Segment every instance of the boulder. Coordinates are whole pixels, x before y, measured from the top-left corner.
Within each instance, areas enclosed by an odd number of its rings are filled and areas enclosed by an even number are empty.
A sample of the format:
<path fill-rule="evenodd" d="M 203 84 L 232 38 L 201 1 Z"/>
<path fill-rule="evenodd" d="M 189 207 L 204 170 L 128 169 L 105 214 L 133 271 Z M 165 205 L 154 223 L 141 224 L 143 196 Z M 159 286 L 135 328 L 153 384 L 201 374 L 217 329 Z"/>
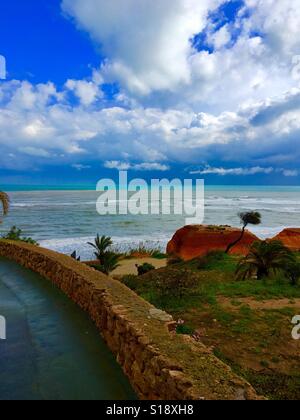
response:
<path fill-rule="evenodd" d="M 181 258 L 186 261 L 199 257 L 207 255 L 210 251 L 219 250 L 225 251 L 228 245 L 238 239 L 241 233 L 240 229 L 227 226 L 214 226 L 194 225 L 192 226 L 186 226 L 177 231 L 170 242 L 168 243 L 167 250 L 168 255 Z M 246 230 L 245 234 L 242 240 L 232 249 L 230 253 L 233 254 L 247 255 L 253 242 L 260 240 L 253 234 Z"/>
<path fill-rule="evenodd" d="M 300 228 L 289 228 L 285 229 L 272 240 L 279 240 L 287 247 L 291 250 L 295 252 L 296 252 L 300 251 Z"/>

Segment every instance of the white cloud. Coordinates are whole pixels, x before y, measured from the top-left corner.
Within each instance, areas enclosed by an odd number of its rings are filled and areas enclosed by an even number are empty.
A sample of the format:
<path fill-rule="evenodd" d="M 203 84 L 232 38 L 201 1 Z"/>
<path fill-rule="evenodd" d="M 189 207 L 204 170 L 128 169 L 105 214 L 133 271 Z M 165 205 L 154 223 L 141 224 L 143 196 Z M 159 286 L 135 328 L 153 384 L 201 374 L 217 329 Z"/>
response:
<path fill-rule="evenodd" d="M 91 167 L 90 165 L 78 164 L 74 164 L 70 166 L 74 169 L 75 169 L 80 172 L 81 171 L 88 169 L 92 168 Z"/>
<path fill-rule="evenodd" d="M 250 103 L 280 94 L 296 85 L 291 76 L 293 55 L 299 54 L 300 46 L 298 31 L 300 24 L 299 0 L 246 0 L 245 5 L 234 21 L 218 26 L 209 13 L 217 10 L 218 6 L 225 4 L 229 0 L 167 0 L 161 1 L 145 0 L 138 2 L 134 0 L 116 0 L 112 3 L 105 0 L 62 0 L 62 6 L 64 11 L 71 16 L 79 27 L 87 31 L 97 44 L 101 46 L 108 59 L 102 70 L 101 76 L 120 83 L 123 88 L 146 106 L 191 107 L 195 110 L 217 113 L 235 109 L 243 103 Z M 204 39 L 215 49 L 210 53 L 203 51 L 198 51 L 192 46 L 191 39 L 201 31 L 204 35 Z"/>
<path fill-rule="evenodd" d="M 51 156 L 49 152 L 44 149 L 32 147 L 21 147 L 20 149 L 19 147 L 19 152 L 23 153 L 30 156 L 37 157 L 47 158 Z"/>
<path fill-rule="evenodd" d="M 2 83 L 0 87 L 0 101 L 9 101 L 11 108 L 16 108 L 22 110 L 28 110 L 40 108 L 42 109 L 49 104 L 54 101 L 59 101 L 63 100 L 63 95 L 58 92 L 54 84 L 50 82 L 46 84 L 41 84 L 33 85 L 27 81 L 18 81 L 15 80 Z"/>
<path fill-rule="evenodd" d="M 83 106 L 88 106 L 94 103 L 95 101 L 103 96 L 103 94 L 98 85 L 90 81 L 90 82 L 83 80 L 68 80 L 65 85 L 68 90 L 73 91 L 80 101 Z"/>
<path fill-rule="evenodd" d="M 300 157 L 300 151 L 297 146 L 300 133 L 300 90 L 296 89 L 275 99 L 270 99 L 242 107 L 235 112 L 223 112 L 217 115 L 205 112 L 198 113 L 191 110 L 144 108 L 139 107 L 128 109 L 117 107 L 90 108 L 82 105 L 72 106 L 65 102 L 66 91 L 58 92 L 56 101 L 41 105 L 41 100 L 34 100 L 29 109 L 21 107 L 14 101 L 15 93 L 21 86 L 17 83 L 5 87 L 5 100 L 0 101 L 0 147 L 6 154 L 18 152 L 27 156 L 34 154 L 38 157 L 48 157 L 48 162 L 77 164 L 78 154 L 84 155 L 85 162 L 93 161 L 146 162 L 163 165 L 168 161 L 195 164 L 201 162 L 221 161 L 234 163 L 234 167 L 243 165 L 249 167 L 249 161 L 255 164 L 250 167 L 264 167 L 264 162 L 268 161 L 271 166 L 289 164 L 289 170 L 294 171 Z M 35 91 L 35 87 L 29 84 L 26 88 L 30 91 Z"/>
<path fill-rule="evenodd" d="M 268 175 L 274 173 L 282 173 L 286 177 L 297 177 L 299 172 L 297 170 L 277 169 L 270 167 L 263 168 L 258 166 L 249 168 L 239 167 L 241 168 L 225 168 L 221 167 L 219 168 L 207 166 L 205 168 L 197 170 L 190 171 L 190 174 L 193 175 L 199 174 L 200 175 L 210 175 L 229 176 L 227 175 L 236 176 L 249 176 L 253 175 L 262 174 Z"/>
<path fill-rule="evenodd" d="M 297 170 L 282 170 L 283 175 L 286 177 L 297 177 L 299 175 L 299 171 Z"/>
<path fill-rule="evenodd" d="M 299 81 L 292 77 L 293 57 L 300 52 L 300 39 L 298 35 L 300 24 L 299 0 L 248 0 L 236 19 L 223 25 L 217 24 L 208 12 L 215 9 L 226 0 L 115 0 L 111 2 L 104 0 L 62 0 L 63 9 L 81 29 L 85 29 L 108 57 L 101 69 L 93 70 L 88 80 L 68 80 L 60 90 L 52 82 L 35 85 L 26 81 L 5 81 L 0 84 L 0 163 L 5 168 L 5 157 L 13 155 L 17 166 L 38 165 L 40 160 L 55 164 L 79 165 L 77 160 L 106 162 L 119 167 L 140 170 L 167 170 L 167 162 L 196 165 L 208 162 L 213 166 L 206 171 L 264 174 L 272 168 L 286 176 L 298 176 L 300 121 L 300 96 Z M 117 82 L 122 87 L 114 103 L 105 101 L 101 87 L 104 82 Z M 191 40 L 201 30 L 212 51 L 194 49 Z M 74 101 L 73 94 L 80 100 Z"/>
<path fill-rule="evenodd" d="M 193 52 L 190 40 L 196 34 L 200 32 L 205 28 L 208 12 L 215 9 L 224 0 L 165 0 L 161 1 L 145 0 L 141 1 L 131 0 L 115 0 L 111 2 L 104 0 L 63 0 L 62 5 L 63 10 L 74 18 L 79 27 L 89 32 L 91 36 L 102 48 L 109 60 L 106 70 L 114 77 L 121 81 L 130 91 L 145 95 L 157 90 L 172 90 L 180 84 L 189 83 L 191 76 L 190 72 L 189 59 Z"/>
<path fill-rule="evenodd" d="M 108 169 L 116 169 L 120 171 L 126 171 L 130 170 L 139 171 L 167 171 L 171 168 L 167 165 L 153 162 L 134 163 L 136 164 L 126 162 L 116 161 L 108 161 L 104 163 L 104 167 Z"/>
<path fill-rule="evenodd" d="M 299 28 L 300 17 L 299 0 L 293 0 L 281 1 L 277 0 L 244 0 L 251 12 L 251 16 L 247 21 L 247 26 L 250 31 L 259 31 L 265 35 L 265 42 L 268 47 L 274 54 L 282 56 L 293 54 L 299 54 L 300 41 L 298 28 Z"/>
<path fill-rule="evenodd" d="M 208 34 L 207 39 L 208 43 L 218 50 L 227 45 L 231 40 L 231 33 L 229 25 L 226 24 L 218 30 L 214 32 Z"/>

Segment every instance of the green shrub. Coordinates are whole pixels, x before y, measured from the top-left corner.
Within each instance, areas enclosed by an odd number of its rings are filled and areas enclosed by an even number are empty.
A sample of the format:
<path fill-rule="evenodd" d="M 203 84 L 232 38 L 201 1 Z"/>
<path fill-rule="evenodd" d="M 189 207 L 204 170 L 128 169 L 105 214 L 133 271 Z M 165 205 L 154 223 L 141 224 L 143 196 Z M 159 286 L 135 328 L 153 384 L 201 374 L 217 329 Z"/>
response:
<path fill-rule="evenodd" d="M 155 279 L 155 286 L 158 293 L 161 297 L 171 297 L 182 298 L 186 296 L 190 295 L 194 292 L 196 287 L 198 286 L 199 280 L 197 276 L 189 270 L 179 270 L 173 269 L 167 274 L 157 275 Z"/>
<path fill-rule="evenodd" d="M 286 266 L 284 270 L 285 274 L 290 282 L 291 285 L 296 286 L 297 286 L 298 283 L 300 278 L 300 265 L 295 256 L 295 261 L 294 261 Z"/>
<path fill-rule="evenodd" d="M 138 288 L 138 276 L 134 275 L 127 275 L 122 278 L 122 283 L 130 289 L 134 291 L 136 291 Z"/>
<path fill-rule="evenodd" d="M 39 245 L 35 240 L 29 237 L 23 237 L 22 234 L 23 233 L 21 229 L 19 229 L 15 226 L 13 226 L 7 234 L 2 237 L 3 239 L 8 240 L 24 242 L 30 244 L 35 245 Z"/>
<path fill-rule="evenodd" d="M 167 257 L 168 256 L 164 253 L 163 253 L 159 250 L 155 250 L 151 252 L 151 257 L 155 259 L 166 259 Z"/>
<path fill-rule="evenodd" d="M 153 265 L 152 265 L 148 263 L 144 263 L 143 265 L 136 265 L 136 267 L 138 271 L 138 275 L 140 276 L 148 273 L 156 269 L 155 268 Z"/>
<path fill-rule="evenodd" d="M 180 335 L 188 335 L 192 336 L 194 334 L 195 330 L 189 327 L 184 324 L 180 324 L 182 325 L 178 325 L 176 329 L 176 333 Z"/>

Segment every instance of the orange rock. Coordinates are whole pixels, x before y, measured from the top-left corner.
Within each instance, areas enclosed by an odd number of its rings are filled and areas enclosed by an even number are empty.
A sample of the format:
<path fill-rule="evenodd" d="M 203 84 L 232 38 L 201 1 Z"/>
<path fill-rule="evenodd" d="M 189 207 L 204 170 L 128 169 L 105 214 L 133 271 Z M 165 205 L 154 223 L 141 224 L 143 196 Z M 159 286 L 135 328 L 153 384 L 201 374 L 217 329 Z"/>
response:
<path fill-rule="evenodd" d="M 192 226 L 186 226 L 177 231 L 171 241 L 168 243 L 167 250 L 168 255 L 179 257 L 186 261 L 194 258 L 203 256 L 212 251 L 217 250 L 221 250 L 225 251 L 228 245 L 236 240 L 241 235 L 241 230 L 227 226 L 214 226 L 194 225 Z M 259 239 L 250 232 L 246 230 L 245 234 L 242 240 L 231 250 L 231 254 L 235 254 L 246 255 L 249 251 L 249 249 L 253 243 Z"/>
<path fill-rule="evenodd" d="M 294 251 L 300 251 L 300 228 L 289 228 L 285 229 L 272 240 L 279 240 L 287 247 L 291 250 Z"/>

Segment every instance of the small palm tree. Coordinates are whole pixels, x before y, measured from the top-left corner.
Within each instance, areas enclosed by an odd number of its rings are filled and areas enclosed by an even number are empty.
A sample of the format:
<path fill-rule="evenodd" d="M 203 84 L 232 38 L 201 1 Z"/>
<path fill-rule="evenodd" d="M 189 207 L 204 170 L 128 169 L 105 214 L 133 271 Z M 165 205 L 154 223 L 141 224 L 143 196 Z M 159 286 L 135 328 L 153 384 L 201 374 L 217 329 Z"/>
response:
<path fill-rule="evenodd" d="M 244 280 L 257 276 L 258 280 L 269 277 L 272 273 L 276 273 L 278 271 L 286 271 L 286 268 L 295 261 L 294 254 L 289 249 L 285 247 L 281 241 L 273 241 L 269 242 L 265 241 L 260 241 L 253 244 L 248 255 L 240 261 L 236 271 L 236 276 L 238 280 Z"/>
<path fill-rule="evenodd" d="M 249 224 L 255 225 L 259 225 L 261 222 L 262 215 L 258 212 L 246 212 L 244 213 L 240 213 L 239 215 L 241 222 L 243 226 L 241 234 L 237 240 L 227 246 L 226 253 L 228 254 L 231 250 L 234 247 L 243 239 L 246 229 Z"/>
<path fill-rule="evenodd" d="M 3 212 L 3 216 L 6 216 L 8 214 L 9 206 L 9 198 L 7 194 L 1 191 L 0 192 L 0 200 L 2 207 Z M 1 224 L 1 220 L 0 222 Z"/>
<path fill-rule="evenodd" d="M 99 233 L 96 238 L 94 243 L 89 242 L 88 245 L 92 246 L 96 251 L 94 254 L 99 261 L 101 265 L 104 263 L 105 256 L 107 252 L 107 251 L 113 244 L 112 239 L 109 237 L 104 236 L 100 237 Z"/>
<path fill-rule="evenodd" d="M 99 267 L 99 270 L 105 274 L 108 275 L 112 272 L 116 270 L 120 265 L 119 263 L 120 257 L 117 255 L 113 253 L 107 252 L 104 257 L 103 262 Z"/>

